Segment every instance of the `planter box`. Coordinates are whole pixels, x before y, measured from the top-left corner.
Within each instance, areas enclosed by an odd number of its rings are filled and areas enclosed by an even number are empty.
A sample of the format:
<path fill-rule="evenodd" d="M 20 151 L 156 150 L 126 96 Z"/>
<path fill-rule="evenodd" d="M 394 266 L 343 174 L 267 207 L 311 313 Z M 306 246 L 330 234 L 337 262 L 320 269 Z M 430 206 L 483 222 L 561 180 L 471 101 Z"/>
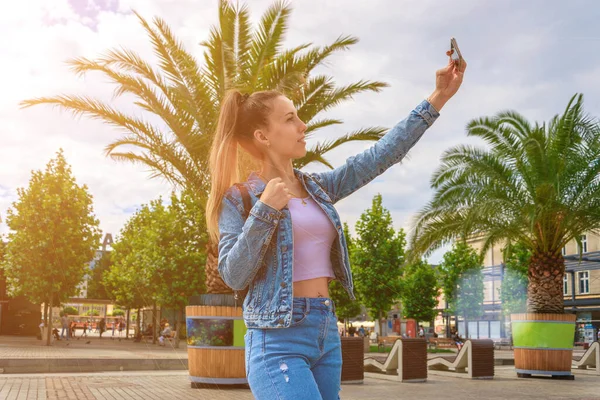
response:
<path fill-rule="evenodd" d="M 545 314 L 525 313 L 523 314 L 511 314 L 511 321 L 514 347 L 515 367 L 518 377 L 531 377 L 531 375 L 550 375 L 554 377 L 572 378 L 571 369 L 576 316 L 572 314 Z"/>
<path fill-rule="evenodd" d="M 364 379 L 364 338 L 360 337 L 341 337 L 342 367 L 341 379 L 342 383 L 363 383 Z"/>
<path fill-rule="evenodd" d="M 211 387 L 215 385 L 246 385 L 244 336 L 246 329 L 242 317 L 242 307 L 216 306 L 186 306 L 186 326 L 189 373 L 192 387 Z"/>

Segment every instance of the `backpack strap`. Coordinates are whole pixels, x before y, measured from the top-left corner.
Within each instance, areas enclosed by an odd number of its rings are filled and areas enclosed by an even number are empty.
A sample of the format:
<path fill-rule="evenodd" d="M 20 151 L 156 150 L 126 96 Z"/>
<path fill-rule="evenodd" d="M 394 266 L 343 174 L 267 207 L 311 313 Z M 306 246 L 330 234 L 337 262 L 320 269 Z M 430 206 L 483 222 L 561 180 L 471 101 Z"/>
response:
<path fill-rule="evenodd" d="M 237 187 L 241 194 L 244 208 L 244 211 L 243 216 L 244 220 L 248 218 L 251 208 L 252 208 L 251 199 L 247 189 L 245 185 L 238 183 L 234 185 Z"/>

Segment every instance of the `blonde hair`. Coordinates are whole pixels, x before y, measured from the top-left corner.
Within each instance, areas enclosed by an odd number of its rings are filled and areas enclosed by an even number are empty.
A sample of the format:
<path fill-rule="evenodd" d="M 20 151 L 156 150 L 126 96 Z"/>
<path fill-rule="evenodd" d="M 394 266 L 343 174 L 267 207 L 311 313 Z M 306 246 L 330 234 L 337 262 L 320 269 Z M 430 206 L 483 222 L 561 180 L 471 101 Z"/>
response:
<path fill-rule="evenodd" d="M 252 157 L 258 160 L 262 159 L 262 151 L 253 143 L 253 134 L 256 129 L 268 127 L 268 117 L 271 111 L 271 100 L 283 94 L 277 91 L 266 91 L 256 92 L 251 95 L 244 95 L 236 89 L 227 93 L 222 103 L 216 131 L 211 148 L 210 159 L 211 188 L 206 208 L 206 214 L 208 233 L 213 243 L 219 243 L 219 233 L 218 224 L 221 205 L 225 192 L 234 184 L 238 182 L 240 175 L 238 157 L 238 145 L 248 152 Z"/>

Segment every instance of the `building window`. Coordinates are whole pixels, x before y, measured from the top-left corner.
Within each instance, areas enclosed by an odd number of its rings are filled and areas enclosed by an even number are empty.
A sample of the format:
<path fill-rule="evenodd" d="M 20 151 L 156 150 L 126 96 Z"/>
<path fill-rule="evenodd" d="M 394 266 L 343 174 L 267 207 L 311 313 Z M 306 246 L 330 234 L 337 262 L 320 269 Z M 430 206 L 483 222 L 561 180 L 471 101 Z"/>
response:
<path fill-rule="evenodd" d="M 579 247 L 581 253 L 587 253 L 587 235 L 581 235 L 580 239 L 581 243 L 581 247 Z"/>
<path fill-rule="evenodd" d="M 563 279 L 563 291 L 564 295 L 568 295 L 568 276 L 565 272 Z"/>
<path fill-rule="evenodd" d="M 579 289 L 579 293 L 582 294 L 589 294 L 589 271 L 580 271 L 578 273 Z"/>

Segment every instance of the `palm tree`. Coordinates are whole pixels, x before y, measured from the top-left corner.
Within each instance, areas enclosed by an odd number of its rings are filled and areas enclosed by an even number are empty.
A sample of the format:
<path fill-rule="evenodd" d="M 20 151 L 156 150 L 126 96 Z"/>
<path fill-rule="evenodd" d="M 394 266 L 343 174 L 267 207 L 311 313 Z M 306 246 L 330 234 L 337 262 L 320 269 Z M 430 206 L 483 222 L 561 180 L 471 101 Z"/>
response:
<path fill-rule="evenodd" d="M 548 124 L 531 124 L 522 116 L 515 112 L 503 112 L 492 118 L 482 118 L 471 121 L 467 126 L 468 135 L 481 138 L 488 144 L 488 149 L 462 145 L 447 150 L 442 157 L 442 164 L 432 177 L 431 184 L 436 191 L 432 200 L 418 215 L 412 245 L 414 254 L 428 253 L 452 240 L 469 236 L 480 236 L 483 241 L 482 254 L 495 243 L 522 243 L 531 253 L 528 271 L 528 312 L 563 314 L 563 279 L 565 265 L 561 250 L 566 243 L 573 239 L 579 243 L 581 234 L 588 231 L 595 232 L 600 223 L 600 124 L 583 114 L 583 95 L 577 95 L 572 98 L 563 114 L 555 116 Z"/>
<path fill-rule="evenodd" d="M 233 6 L 227 1 L 221 0 L 219 4 L 219 25 L 211 29 L 208 39 L 200 44 L 205 47 L 203 66 L 184 49 L 163 19 L 155 18 L 152 25 L 136 13 L 154 48 L 159 68 L 155 68 L 133 51 L 121 48 L 110 50 L 96 60 L 77 58 L 69 62 L 74 72 L 81 75 L 93 71 L 100 71 L 116 85 L 115 96 L 132 95 L 135 99 L 135 105 L 162 121 L 160 125 L 133 114 L 127 114 L 98 99 L 84 96 L 62 95 L 25 100 L 22 105 L 27 107 L 39 104 L 50 104 L 69 111 L 76 115 L 84 115 L 100 120 L 125 131 L 124 135 L 107 146 L 106 155 L 116 160 L 141 164 L 150 168 L 153 177 L 162 177 L 177 187 L 189 189 L 199 194 L 199 201 L 205 202 L 209 189 L 208 154 L 217 121 L 220 103 L 227 91 L 233 88 L 249 93 L 260 90 L 277 89 L 290 98 L 297 108 L 299 117 L 307 124 L 307 137 L 312 136 L 318 129 L 343 123 L 340 119 L 316 118 L 322 113 L 362 92 L 377 92 L 388 85 L 382 82 L 362 80 L 345 86 L 336 86 L 332 77 L 314 73 L 315 68 L 323 63 L 334 53 L 346 50 L 359 41 L 353 36 L 341 36 L 328 46 L 314 46 L 308 43 L 289 49 L 283 49 L 283 39 L 288 28 L 291 8 L 287 2 L 277 1 L 268 8 L 255 29 L 251 27 L 248 8 L 244 5 Z M 369 127 L 346 134 L 335 140 L 322 141 L 309 149 L 305 157 L 295 161 L 295 167 L 302 168 L 312 161 L 331 167 L 324 154 L 347 142 L 359 140 L 378 140 L 386 130 L 380 127 Z M 216 246 L 212 244 L 209 249 L 207 265 L 207 285 L 209 293 L 222 293 L 231 291 L 221 281 L 217 272 Z"/>

